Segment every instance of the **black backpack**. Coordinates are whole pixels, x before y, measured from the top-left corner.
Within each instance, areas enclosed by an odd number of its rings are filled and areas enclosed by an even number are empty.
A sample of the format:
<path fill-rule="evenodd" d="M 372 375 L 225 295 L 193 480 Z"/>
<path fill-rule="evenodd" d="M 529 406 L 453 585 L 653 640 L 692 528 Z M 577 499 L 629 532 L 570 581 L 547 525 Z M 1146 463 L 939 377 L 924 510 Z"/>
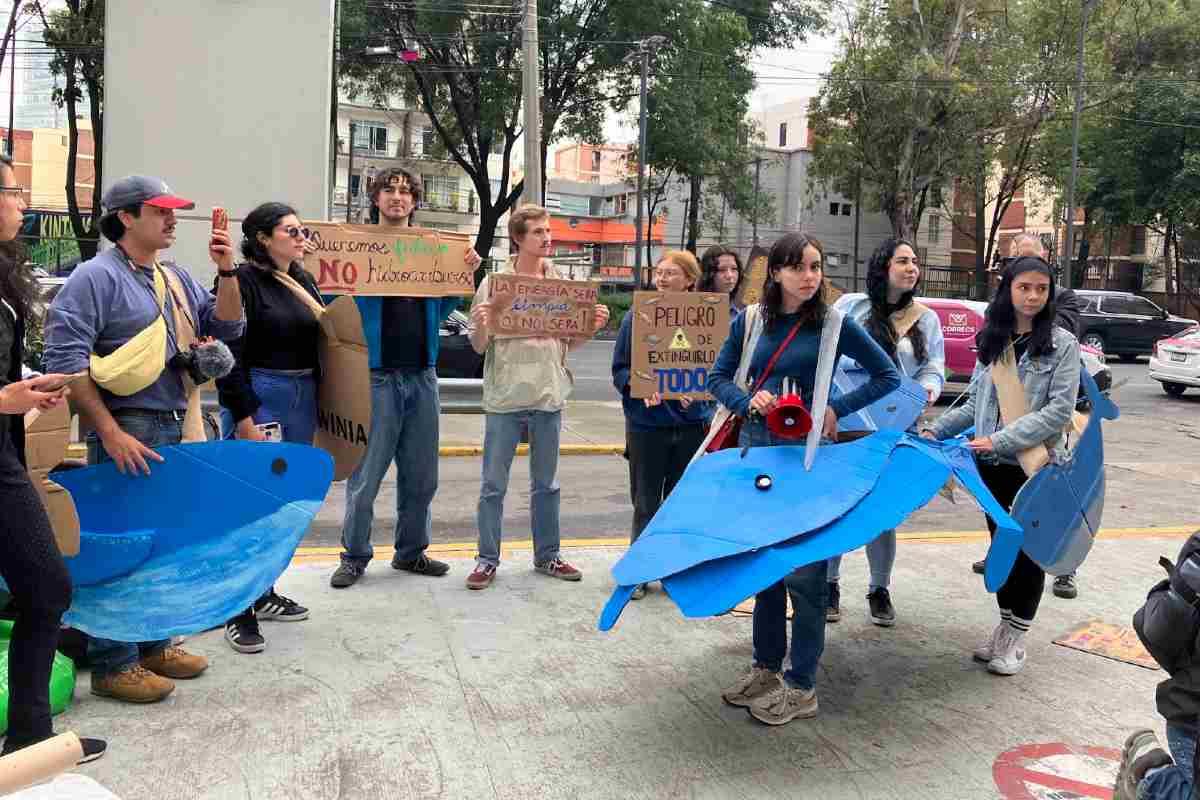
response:
<path fill-rule="evenodd" d="M 1197 640 L 1200 635 L 1200 530 L 1185 542 L 1174 565 L 1164 556 L 1159 561 L 1169 576 L 1158 583 L 1150 590 L 1142 607 L 1133 615 L 1133 626 L 1141 642 L 1164 670 L 1172 675 L 1193 661 L 1197 651 Z"/>

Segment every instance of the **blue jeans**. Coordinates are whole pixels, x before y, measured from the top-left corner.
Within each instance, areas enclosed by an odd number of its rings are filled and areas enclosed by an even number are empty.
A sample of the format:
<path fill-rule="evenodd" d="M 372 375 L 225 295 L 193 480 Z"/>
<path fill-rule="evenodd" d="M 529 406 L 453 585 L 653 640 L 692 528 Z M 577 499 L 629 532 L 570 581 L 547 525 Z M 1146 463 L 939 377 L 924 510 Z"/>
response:
<path fill-rule="evenodd" d="M 889 587 L 892 570 L 895 562 L 897 544 L 896 531 L 887 529 L 865 546 L 870 573 L 869 589 L 881 588 Z M 842 555 L 837 555 L 828 560 L 828 581 L 833 582 L 839 580 Z"/>
<path fill-rule="evenodd" d="M 502 533 L 503 504 L 509 480 L 510 469 L 520 438 L 523 424 L 528 426 L 530 451 L 531 519 L 535 564 L 555 560 L 560 552 L 560 492 L 557 476 L 562 415 L 560 411 L 553 412 L 530 410 L 507 413 L 490 413 L 486 415 L 481 489 L 477 512 L 479 535 L 478 562 L 499 565 Z"/>
<path fill-rule="evenodd" d="M 165 412 L 134 409 L 119 409 L 111 413 L 122 430 L 150 448 L 181 443 L 183 412 Z M 156 654 L 169 645 L 169 640 L 134 643 L 121 642 L 89 636 L 87 642 L 88 659 L 92 666 L 93 674 L 101 677 L 125 670 L 146 657 Z M 92 432 L 86 436 L 89 464 L 97 464 L 111 460 L 96 434 Z"/>
<path fill-rule="evenodd" d="M 777 583 L 757 594 L 753 615 L 753 654 L 755 663 L 777 672 L 781 670 L 788 643 L 786 611 L 786 598 L 791 595 L 793 613 L 791 628 L 791 668 L 782 675 L 788 685 L 804 690 L 814 689 L 817 669 L 825 641 L 825 610 L 828 598 L 827 561 L 821 561 L 798 568 Z M 776 438 L 757 417 L 744 423 L 739 439 L 740 446 L 794 445 L 798 442 Z"/>
<path fill-rule="evenodd" d="M 1194 758 L 1197 744 L 1195 734 L 1186 728 L 1168 723 L 1166 730 L 1167 744 L 1176 764 L 1148 771 L 1137 787 L 1137 800 L 1192 800 Z"/>
<path fill-rule="evenodd" d="M 312 375 L 290 375 L 268 370 L 250 369 L 251 387 L 262 403 L 252 416 L 254 424 L 279 423 L 284 441 L 312 445 L 317 423 L 317 404 L 316 382 Z M 221 426 L 223 439 L 233 439 L 236 421 L 229 409 L 221 408 Z"/>
<path fill-rule="evenodd" d="M 437 380 L 434 368 L 414 373 L 391 370 L 371 370 L 372 416 L 366 454 L 346 483 L 346 508 L 342 538 L 342 560 L 365 566 L 373 556 L 370 533 L 374 517 L 374 503 L 382 480 L 392 462 L 396 464 L 396 522 L 394 530 L 395 559 L 406 561 L 418 559 L 429 545 L 431 522 L 430 506 L 438 487 L 439 403 Z"/>

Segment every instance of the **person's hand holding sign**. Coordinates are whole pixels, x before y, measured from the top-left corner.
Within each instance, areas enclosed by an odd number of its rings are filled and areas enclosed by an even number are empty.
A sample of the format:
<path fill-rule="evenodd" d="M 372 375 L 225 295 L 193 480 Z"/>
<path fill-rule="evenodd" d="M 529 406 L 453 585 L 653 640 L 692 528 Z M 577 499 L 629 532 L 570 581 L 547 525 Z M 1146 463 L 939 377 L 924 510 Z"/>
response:
<path fill-rule="evenodd" d="M 474 350 L 481 354 L 486 352 L 490 340 L 491 308 L 490 302 L 483 302 L 472 305 L 470 312 L 470 321 L 468 337 Z"/>
<path fill-rule="evenodd" d="M 593 330 L 598 331 L 606 327 L 610 317 L 610 313 L 608 307 L 603 304 L 595 304 L 594 325 Z"/>
<path fill-rule="evenodd" d="M 477 269 L 482 262 L 482 260 L 478 253 L 472 248 L 468 248 L 464 256 L 464 265 L 469 269 L 473 271 Z"/>

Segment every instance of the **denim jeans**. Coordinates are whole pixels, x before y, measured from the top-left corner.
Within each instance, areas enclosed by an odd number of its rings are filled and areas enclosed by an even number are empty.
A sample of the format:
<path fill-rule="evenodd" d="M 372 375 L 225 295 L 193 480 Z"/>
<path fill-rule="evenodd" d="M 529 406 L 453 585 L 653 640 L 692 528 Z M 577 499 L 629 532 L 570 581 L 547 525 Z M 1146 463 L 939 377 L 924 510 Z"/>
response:
<path fill-rule="evenodd" d="M 134 409 L 118 409 L 111 413 L 123 431 L 150 448 L 181 443 L 183 412 L 169 412 Z M 88 658 L 94 674 L 102 677 L 129 668 L 141 659 L 159 652 L 169 645 L 169 640 L 134 643 L 128 643 L 89 636 L 87 644 Z M 87 435 L 88 464 L 97 464 L 111 460 L 96 434 L 92 432 Z"/>
<path fill-rule="evenodd" d="M 775 671 L 781 670 L 788 643 L 786 611 L 786 598 L 791 595 L 793 614 L 791 626 L 791 668 L 784 673 L 784 679 L 790 686 L 806 690 L 814 688 L 817 669 L 825 641 L 825 610 L 828 598 L 827 561 L 821 561 L 798 568 L 777 583 L 757 594 L 753 615 L 753 641 L 754 663 Z M 739 446 L 795 445 L 799 442 L 776 438 L 760 419 L 756 417 L 744 423 L 739 439 Z"/>
<path fill-rule="evenodd" d="M 558 558 L 560 547 L 560 528 L 559 523 L 560 497 L 557 473 L 562 416 L 560 412 L 529 410 L 506 413 L 490 413 L 486 415 L 481 489 L 477 512 L 479 535 L 479 549 L 477 561 L 495 566 L 499 564 L 502 533 L 503 504 L 509 480 L 510 469 L 521 435 L 523 425 L 528 425 L 530 454 L 531 527 L 534 544 L 534 563 L 543 563 Z"/>
<path fill-rule="evenodd" d="M 1137 800 L 1189 800 L 1193 797 L 1194 761 L 1197 743 L 1195 734 L 1186 728 L 1168 723 L 1166 730 L 1167 744 L 1175 764 L 1157 769 L 1149 770 L 1138 785 L 1137 792 Z"/>
<path fill-rule="evenodd" d="M 897 544 L 896 531 L 887 529 L 865 546 L 870 574 L 869 588 L 873 590 L 879 587 L 888 588 L 895 560 Z M 842 555 L 837 555 L 828 560 L 828 581 L 833 582 L 839 580 Z"/>
<path fill-rule="evenodd" d="M 252 417 L 255 425 L 276 422 L 280 424 L 283 441 L 312 445 L 317 423 L 316 405 L 317 401 L 316 382 L 312 375 L 291 375 L 270 370 L 250 369 L 250 385 L 262 404 Z M 229 409 L 221 408 L 221 426 L 223 439 L 233 439 L 236 422 Z"/>
<path fill-rule="evenodd" d="M 382 480 L 392 462 L 396 464 L 396 522 L 393 536 L 396 560 L 412 561 L 421 556 L 429 544 L 431 521 L 430 506 L 438 487 L 439 401 L 436 372 L 432 368 L 418 372 L 384 369 L 371 371 L 372 414 L 366 454 L 346 483 L 346 508 L 342 537 L 342 560 L 364 566 L 372 559 L 371 531 L 374 515 L 374 504 Z"/>

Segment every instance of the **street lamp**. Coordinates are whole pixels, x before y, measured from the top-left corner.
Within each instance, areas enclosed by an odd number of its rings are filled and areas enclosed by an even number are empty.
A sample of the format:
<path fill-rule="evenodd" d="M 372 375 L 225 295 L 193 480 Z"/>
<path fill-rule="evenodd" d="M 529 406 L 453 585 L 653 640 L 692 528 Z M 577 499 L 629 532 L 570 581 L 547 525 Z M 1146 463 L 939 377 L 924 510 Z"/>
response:
<path fill-rule="evenodd" d="M 635 273 L 639 282 L 643 283 L 642 268 L 643 216 L 644 202 L 644 184 L 647 142 L 647 93 L 648 71 L 651 48 L 661 47 L 667 40 L 665 36 L 655 35 L 643 39 L 638 42 L 637 47 L 626 56 L 625 60 L 628 64 L 636 57 L 640 62 L 639 127 L 639 142 L 637 188 L 637 202 L 635 226 Z"/>

